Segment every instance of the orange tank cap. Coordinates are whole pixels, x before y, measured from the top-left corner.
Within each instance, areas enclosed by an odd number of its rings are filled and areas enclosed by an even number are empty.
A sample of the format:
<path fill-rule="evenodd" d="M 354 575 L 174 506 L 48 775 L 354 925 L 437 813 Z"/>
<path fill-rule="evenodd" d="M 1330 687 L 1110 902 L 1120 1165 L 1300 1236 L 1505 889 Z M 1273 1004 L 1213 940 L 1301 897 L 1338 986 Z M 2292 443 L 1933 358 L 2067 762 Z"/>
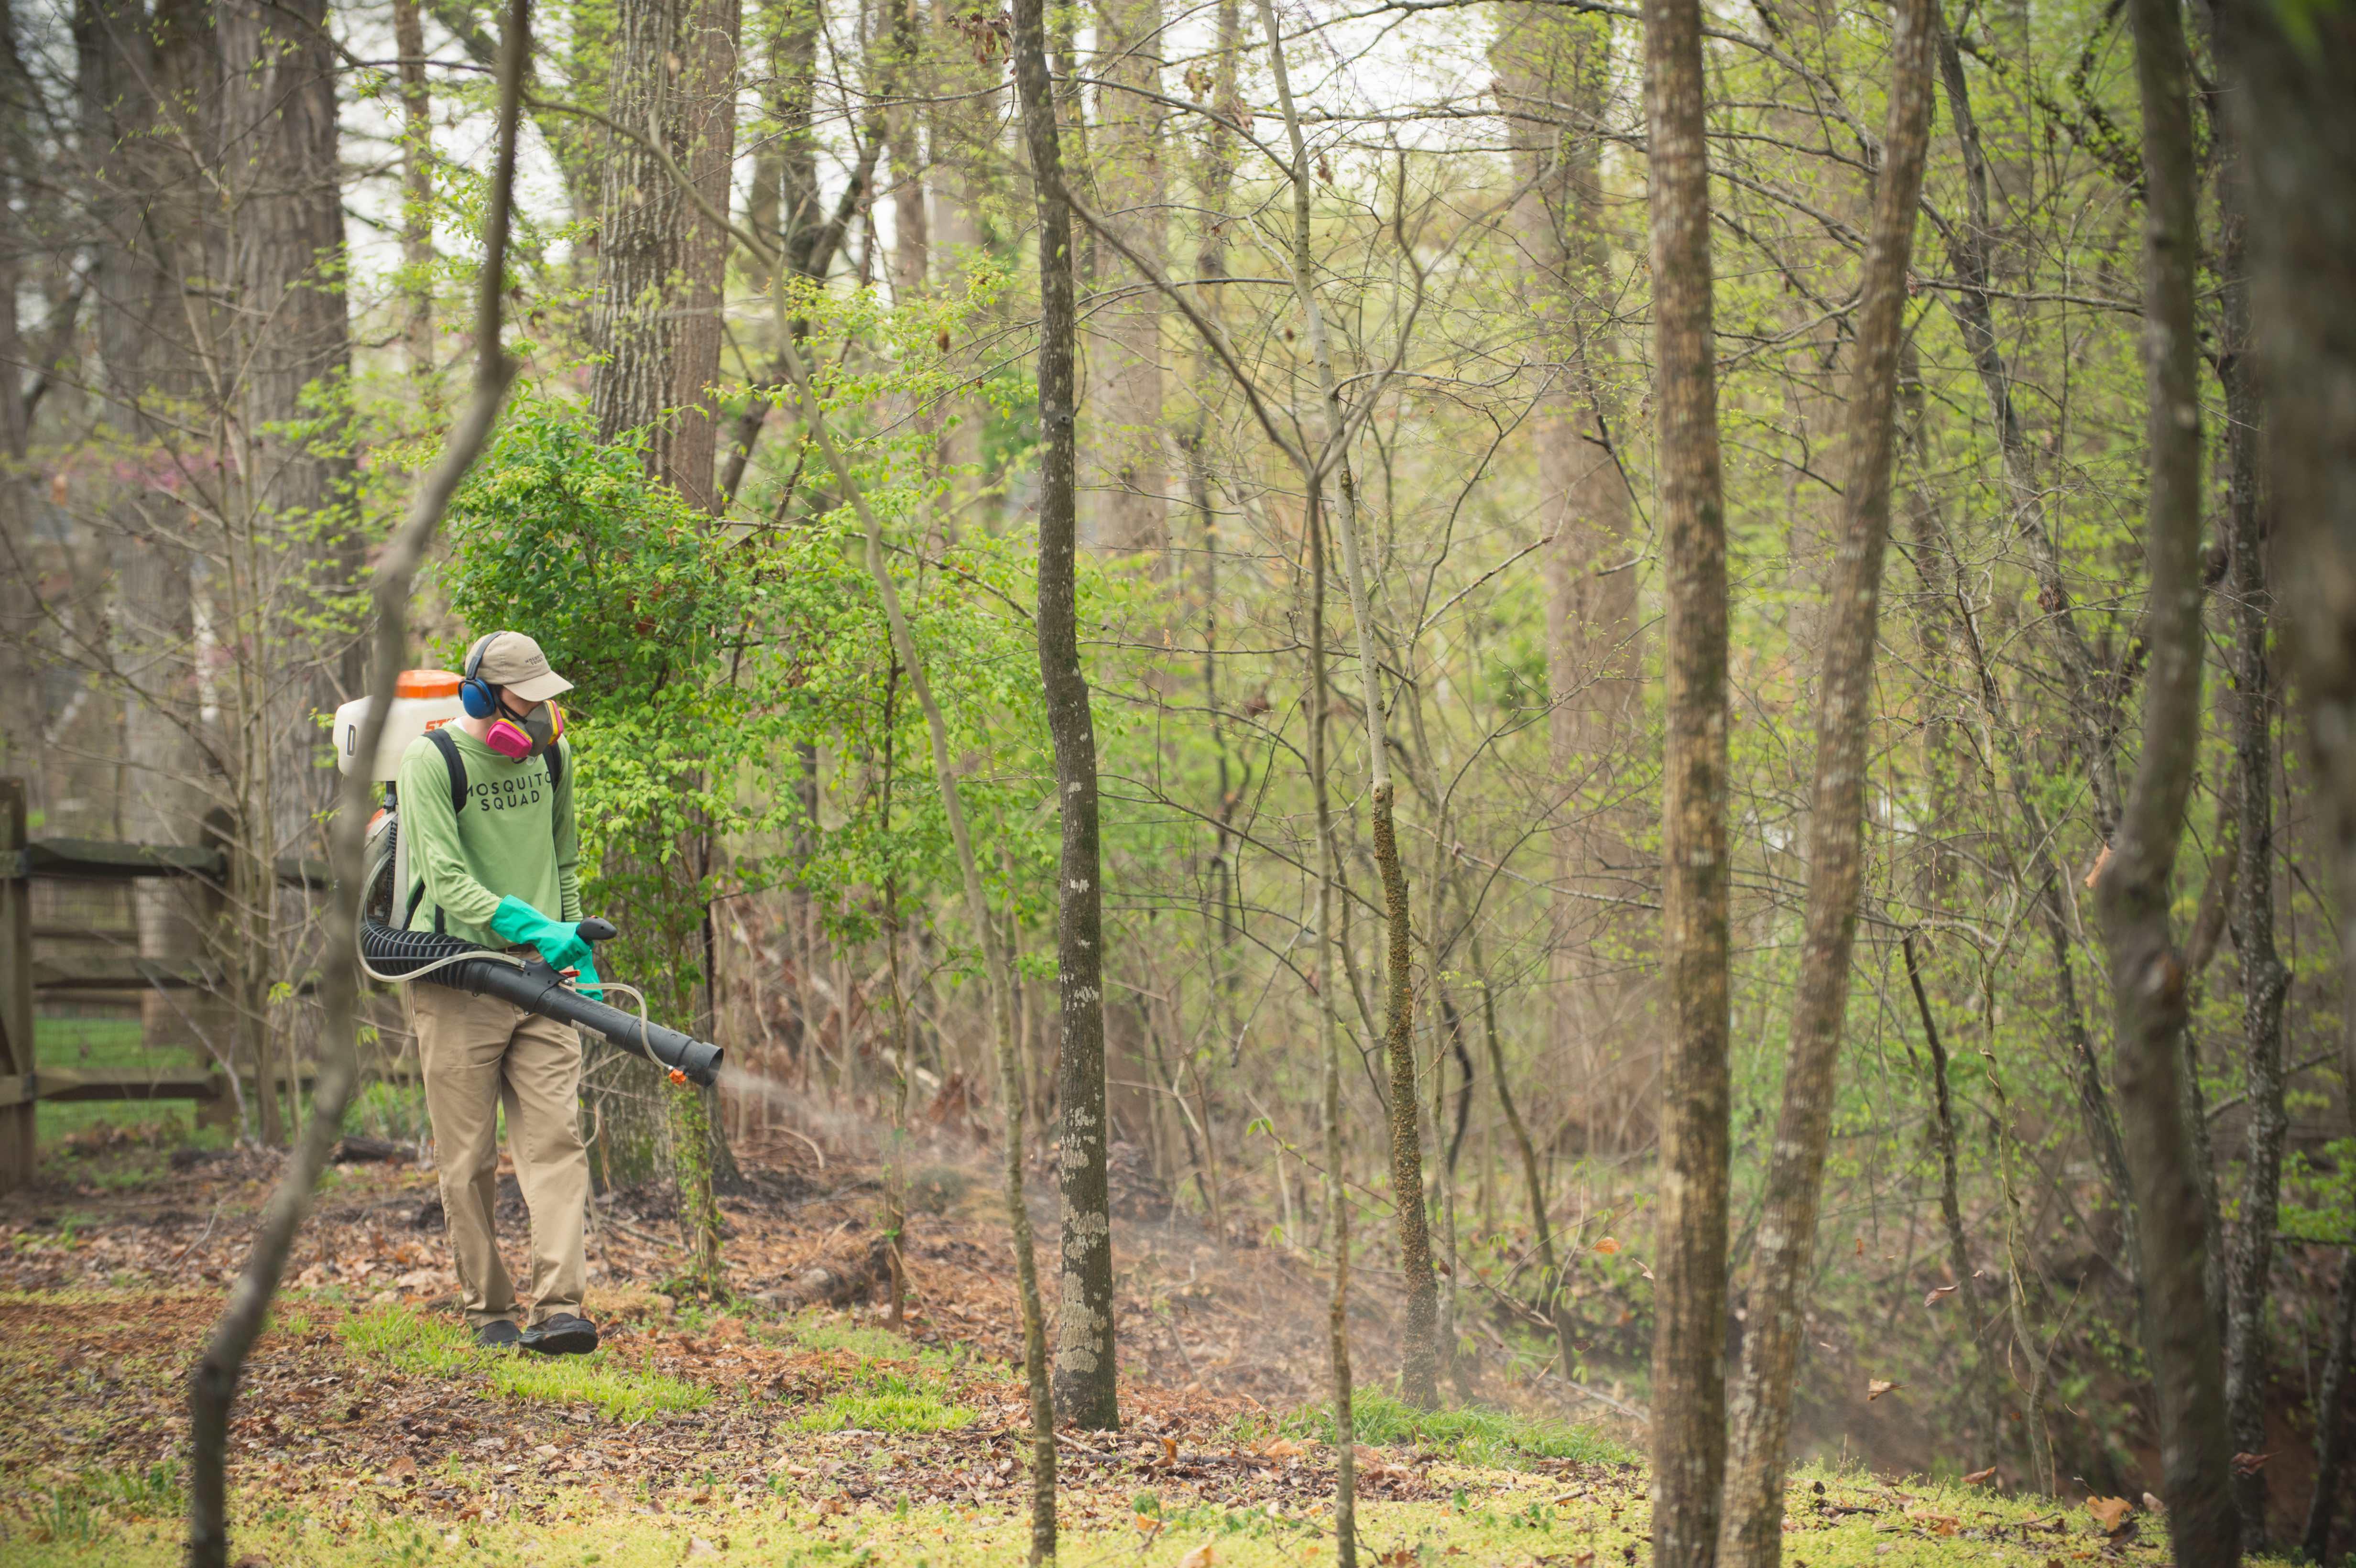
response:
<path fill-rule="evenodd" d="M 454 697 L 459 694 L 463 677 L 457 673 L 440 669 L 412 669 L 401 672 L 396 684 L 395 699 L 431 699 Z"/>

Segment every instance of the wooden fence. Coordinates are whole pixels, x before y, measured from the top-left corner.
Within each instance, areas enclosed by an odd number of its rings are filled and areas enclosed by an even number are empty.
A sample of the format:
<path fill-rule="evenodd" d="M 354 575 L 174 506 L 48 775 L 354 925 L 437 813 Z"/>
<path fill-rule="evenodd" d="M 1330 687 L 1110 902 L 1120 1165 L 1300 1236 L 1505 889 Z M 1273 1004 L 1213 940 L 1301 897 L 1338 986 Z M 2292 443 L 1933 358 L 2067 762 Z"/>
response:
<path fill-rule="evenodd" d="M 192 879 L 217 890 L 226 883 L 229 858 L 218 848 L 28 837 L 27 788 L 20 779 L 0 779 L 0 1194 L 32 1181 L 37 1162 L 37 1117 L 40 1102 L 183 1100 L 217 1103 L 230 1093 L 219 1066 L 43 1067 L 36 1049 L 36 1005 L 182 991 L 210 992 L 217 981 L 201 962 L 100 953 L 62 957 L 36 955 L 36 936 L 67 934 L 37 930 L 32 887 L 37 880 L 118 885 L 143 878 Z M 282 860 L 276 869 L 281 881 L 313 888 L 328 886 L 327 868 L 318 862 Z"/>

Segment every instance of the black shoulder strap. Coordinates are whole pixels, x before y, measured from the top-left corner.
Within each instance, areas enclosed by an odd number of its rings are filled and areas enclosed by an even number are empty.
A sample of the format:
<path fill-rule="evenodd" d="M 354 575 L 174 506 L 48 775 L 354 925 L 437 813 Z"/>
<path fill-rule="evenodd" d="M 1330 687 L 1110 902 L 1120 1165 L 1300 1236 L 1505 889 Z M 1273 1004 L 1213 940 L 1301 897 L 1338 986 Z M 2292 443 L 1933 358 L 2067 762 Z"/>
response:
<path fill-rule="evenodd" d="M 560 741 L 549 752 L 547 769 L 552 791 L 561 786 L 563 779 L 565 760 L 565 750 L 563 742 Z"/>
<path fill-rule="evenodd" d="M 463 757 L 453 738 L 444 726 L 426 731 L 426 738 L 441 754 L 448 773 L 451 803 L 454 816 L 463 820 L 469 800 L 469 783 Z M 434 912 L 434 932 L 436 935 L 445 934 L 446 914 L 437 903 Z M 412 904 L 412 911 L 424 891 L 423 880 L 420 877 Z"/>
<path fill-rule="evenodd" d="M 451 802 L 454 815 L 463 816 L 468 803 L 470 790 L 466 769 L 461 752 L 444 726 L 425 731 L 426 738 L 441 753 L 448 773 Z"/>

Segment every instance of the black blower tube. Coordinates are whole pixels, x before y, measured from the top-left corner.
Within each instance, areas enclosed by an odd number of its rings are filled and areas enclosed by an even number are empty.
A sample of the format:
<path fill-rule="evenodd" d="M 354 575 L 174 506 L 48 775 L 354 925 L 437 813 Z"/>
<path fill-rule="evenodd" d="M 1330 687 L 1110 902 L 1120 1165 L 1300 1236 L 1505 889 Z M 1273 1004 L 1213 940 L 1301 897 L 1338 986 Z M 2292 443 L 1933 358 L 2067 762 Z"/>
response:
<path fill-rule="evenodd" d="M 593 1031 L 618 1048 L 680 1072 L 701 1086 L 713 1085 L 723 1063 L 723 1049 L 589 998 L 570 988 L 557 971 L 538 957 L 519 965 L 487 956 L 448 964 L 416 976 L 421 981 L 500 998 L 528 1012 Z M 396 931 L 370 918 L 362 926 L 361 947 L 371 969 L 397 979 L 435 960 L 484 951 L 456 939 L 421 932 Z"/>

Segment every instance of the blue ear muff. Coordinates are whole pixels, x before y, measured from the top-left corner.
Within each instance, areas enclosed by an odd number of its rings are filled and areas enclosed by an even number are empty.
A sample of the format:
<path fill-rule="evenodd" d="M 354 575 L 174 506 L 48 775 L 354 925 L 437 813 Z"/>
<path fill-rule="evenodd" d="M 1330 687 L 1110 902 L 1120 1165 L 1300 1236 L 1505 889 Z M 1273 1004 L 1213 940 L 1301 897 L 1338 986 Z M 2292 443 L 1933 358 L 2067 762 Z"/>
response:
<path fill-rule="evenodd" d="M 478 720 L 490 718 L 498 709 L 495 688 L 480 678 L 478 673 L 484 654 L 498 634 L 494 634 L 480 640 L 469 654 L 463 671 L 464 678 L 459 693 L 463 709 L 469 717 Z"/>

